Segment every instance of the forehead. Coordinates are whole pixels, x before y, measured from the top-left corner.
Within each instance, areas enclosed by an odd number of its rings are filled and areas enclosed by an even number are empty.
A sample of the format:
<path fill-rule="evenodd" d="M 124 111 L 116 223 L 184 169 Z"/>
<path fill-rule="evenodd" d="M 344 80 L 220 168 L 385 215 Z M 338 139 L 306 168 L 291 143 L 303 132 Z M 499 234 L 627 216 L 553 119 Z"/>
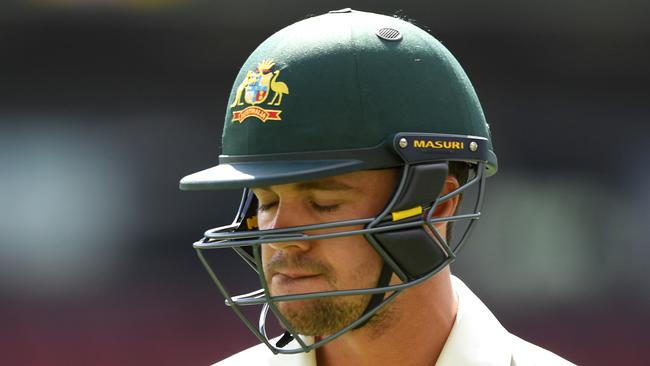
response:
<path fill-rule="evenodd" d="M 394 187 L 397 177 L 398 169 L 383 169 L 381 170 L 368 170 L 350 173 L 324 178 L 302 182 L 291 183 L 266 187 L 255 188 L 252 190 L 273 191 L 280 191 L 284 190 L 299 191 L 330 191 L 351 192 L 351 193 L 367 191 L 385 187 L 390 188 Z"/>

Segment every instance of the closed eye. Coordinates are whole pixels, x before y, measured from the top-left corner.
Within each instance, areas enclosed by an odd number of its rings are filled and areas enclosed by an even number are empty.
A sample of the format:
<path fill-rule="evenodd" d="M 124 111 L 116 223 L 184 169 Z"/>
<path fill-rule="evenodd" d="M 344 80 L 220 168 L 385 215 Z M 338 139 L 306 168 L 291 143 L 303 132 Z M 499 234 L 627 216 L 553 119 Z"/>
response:
<path fill-rule="evenodd" d="M 340 204 L 328 205 L 320 205 L 312 201 L 311 205 L 313 209 L 319 212 L 327 213 L 328 212 L 332 212 L 339 208 Z"/>
<path fill-rule="evenodd" d="M 336 210 L 340 207 L 340 204 L 328 205 L 321 205 L 317 203 L 312 201 L 310 204 L 312 208 L 316 211 L 323 213 L 327 213 L 332 212 Z M 279 202 L 275 201 L 265 204 L 258 203 L 257 212 L 265 212 L 270 210 L 277 206 Z"/>
<path fill-rule="evenodd" d="M 276 206 L 277 206 L 278 202 L 277 201 L 265 204 L 263 204 L 259 203 L 258 206 L 257 211 L 260 212 L 264 212 L 269 210 Z"/>

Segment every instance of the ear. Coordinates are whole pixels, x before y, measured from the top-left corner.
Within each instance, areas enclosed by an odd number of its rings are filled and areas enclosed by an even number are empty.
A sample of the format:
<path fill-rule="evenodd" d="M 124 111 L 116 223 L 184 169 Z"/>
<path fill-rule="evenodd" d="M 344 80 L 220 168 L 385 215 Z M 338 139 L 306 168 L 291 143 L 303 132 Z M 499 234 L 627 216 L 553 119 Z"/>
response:
<path fill-rule="evenodd" d="M 439 203 L 434 212 L 434 217 L 447 217 L 452 216 L 455 212 L 460 200 L 460 195 L 455 195 L 455 196 L 442 203 Z M 444 196 L 460 187 L 459 183 L 455 176 L 448 175 L 446 179 L 440 196 Z"/>

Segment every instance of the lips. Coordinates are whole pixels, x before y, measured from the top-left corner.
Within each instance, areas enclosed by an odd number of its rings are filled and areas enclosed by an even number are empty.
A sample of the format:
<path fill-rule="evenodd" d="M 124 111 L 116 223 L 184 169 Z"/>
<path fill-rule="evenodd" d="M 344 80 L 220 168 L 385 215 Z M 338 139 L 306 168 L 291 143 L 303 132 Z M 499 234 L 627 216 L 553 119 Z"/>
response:
<path fill-rule="evenodd" d="M 273 274 L 273 276 L 279 275 L 290 278 L 291 279 L 296 279 L 314 277 L 319 275 L 321 274 L 315 273 L 311 273 L 298 271 L 286 270 L 282 270 L 284 271 L 279 271 Z"/>
<path fill-rule="evenodd" d="M 286 290 L 289 292 L 294 292 L 290 290 L 302 290 L 299 292 L 309 292 L 310 284 L 314 284 L 313 281 L 317 281 L 323 275 L 316 273 L 308 273 L 302 272 L 285 271 L 281 272 L 277 272 L 272 275 L 271 281 L 273 285 Z"/>
<path fill-rule="evenodd" d="M 287 283 L 303 281 L 316 278 L 320 276 L 320 274 L 315 274 L 295 273 L 291 273 L 277 272 L 272 277 L 272 281 L 281 284 L 287 284 Z"/>

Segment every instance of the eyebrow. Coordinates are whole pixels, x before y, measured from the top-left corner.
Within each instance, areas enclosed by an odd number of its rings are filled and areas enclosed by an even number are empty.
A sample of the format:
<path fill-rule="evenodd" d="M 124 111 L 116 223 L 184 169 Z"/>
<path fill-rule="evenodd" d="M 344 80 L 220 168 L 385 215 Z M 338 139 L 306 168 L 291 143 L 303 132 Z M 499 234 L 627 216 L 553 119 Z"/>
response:
<path fill-rule="evenodd" d="M 358 191 L 359 189 L 351 186 L 342 182 L 331 180 L 320 180 L 318 181 L 312 181 L 302 182 L 296 183 L 297 190 L 302 191 L 314 190 L 329 191 Z M 264 191 L 273 191 L 268 187 L 260 187 L 256 188 Z"/>
<path fill-rule="evenodd" d="M 321 181 L 313 181 L 301 182 L 296 184 L 297 189 L 302 191 L 309 190 L 339 191 L 342 190 L 346 191 L 351 190 L 359 190 L 349 185 L 341 182 L 330 180 L 323 180 Z"/>

